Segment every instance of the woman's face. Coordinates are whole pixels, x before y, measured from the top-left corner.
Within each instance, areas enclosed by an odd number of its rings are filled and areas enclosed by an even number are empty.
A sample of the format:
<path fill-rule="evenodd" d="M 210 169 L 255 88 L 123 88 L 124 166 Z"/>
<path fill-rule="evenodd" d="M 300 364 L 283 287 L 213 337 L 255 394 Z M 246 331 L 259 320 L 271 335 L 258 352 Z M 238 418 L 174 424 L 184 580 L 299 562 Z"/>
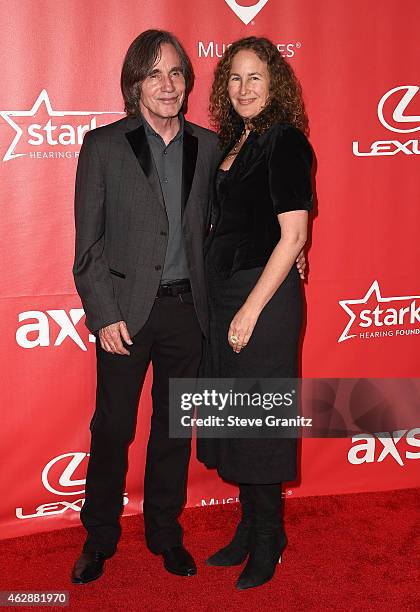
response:
<path fill-rule="evenodd" d="M 250 119 L 258 115 L 268 100 L 270 80 L 268 71 L 267 64 L 258 57 L 255 52 L 248 50 L 241 50 L 233 57 L 228 84 L 228 94 L 234 110 L 245 120 Z"/>

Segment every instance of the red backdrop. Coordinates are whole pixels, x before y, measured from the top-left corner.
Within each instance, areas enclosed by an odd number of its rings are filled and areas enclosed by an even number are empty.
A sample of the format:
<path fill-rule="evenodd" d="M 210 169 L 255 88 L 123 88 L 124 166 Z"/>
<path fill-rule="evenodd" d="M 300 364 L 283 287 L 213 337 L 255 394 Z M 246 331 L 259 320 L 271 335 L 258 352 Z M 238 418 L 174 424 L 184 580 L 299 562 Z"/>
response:
<path fill-rule="evenodd" d="M 60 0 L 2 0 L 1 23 L 0 160 L 2 208 L 1 279 L 2 348 L 0 362 L 3 382 L 0 523 L 4 537 L 76 524 L 82 499 L 89 439 L 88 426 L 94 406 L 94 352 L 71 274 L 73 254 L 73 191 L 78 149 L 86 130 L 118 119 L 122 110 L 119 77 L 123 56 L 133 38 L 147 28 L 170 29 L 181 38 L 192 59 L 198 79 L 190 99 L 189 119 L 207 126 L 208 93 L 214 66 L 225 45 L 237 38 L 256 34 L 270 37 L 291 62 L 303 85 L 311 127 L 310 138 L 316 152 L 318 209 L 314 217 L 309 254 L 309 281 L 306 287 L 307 319 L 303 351 L 303 375 L 313 377 L 335 376 L 418 377 L 418 347 L 420 331 L 418 261 L 420 257 L 418 230 L 420 223 L 418 164 L 420 122 L 418 0 L 384 0 L 380 2 L 321 0 L 143 0 Z M 300 481 L 286 488 L 286 495 L 309 495 L 398 488 L 419 485 L 420 429 L 396 432 L 392 444 L 369 436 L 363 440 L 304 440 Z M 144 461 L 150 415 L 149 378 L 141 402 L 137 438 L 130 451 L 126 513 L 137 513 L 141 507 Z M 237 492 L 193 460 L 190 469 L 188 505 L 230 503 Z M 403 313 L 384 319 L 389 309 Z"/>

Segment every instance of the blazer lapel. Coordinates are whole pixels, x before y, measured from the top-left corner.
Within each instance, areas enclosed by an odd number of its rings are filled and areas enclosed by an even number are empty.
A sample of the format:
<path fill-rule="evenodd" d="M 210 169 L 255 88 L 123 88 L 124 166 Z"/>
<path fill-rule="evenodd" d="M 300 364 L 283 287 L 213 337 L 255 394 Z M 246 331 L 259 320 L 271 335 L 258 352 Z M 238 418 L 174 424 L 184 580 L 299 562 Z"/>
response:
<path fill-rule="evenodd" d="M 138 128 L 125 133 L 125 135 L 138 162 L 143 172 L 146 177 L 151 188 L 164 210 L 165 206 L 160 184 L 158 173 L 157 173 L 145 132 L 144 126 L 140 125 Z"/>
<path fill-rule="evenodd" d="M 188 200 L 195 172 L 198 150 L 198 138 L 192 134 L 191 129 L 186 122 L 184 126 L 183 142 L 182 187 L 182 210 L 184 210 Z"/>

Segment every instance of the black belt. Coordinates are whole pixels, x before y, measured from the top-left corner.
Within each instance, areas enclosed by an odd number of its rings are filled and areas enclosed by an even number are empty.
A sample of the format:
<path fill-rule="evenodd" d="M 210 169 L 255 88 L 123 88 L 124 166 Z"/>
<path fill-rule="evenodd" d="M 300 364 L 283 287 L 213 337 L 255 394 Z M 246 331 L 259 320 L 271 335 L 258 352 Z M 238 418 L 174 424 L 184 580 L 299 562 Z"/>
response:
<path fill-rule="evenodd" d="M 180 280 L 173 281 L 166 283 L 160 285 L 157 293 L 157 297 L 174 297 L 186 293 L 191 292 L 191 285 L 189 279 L 182 279 Z"/>

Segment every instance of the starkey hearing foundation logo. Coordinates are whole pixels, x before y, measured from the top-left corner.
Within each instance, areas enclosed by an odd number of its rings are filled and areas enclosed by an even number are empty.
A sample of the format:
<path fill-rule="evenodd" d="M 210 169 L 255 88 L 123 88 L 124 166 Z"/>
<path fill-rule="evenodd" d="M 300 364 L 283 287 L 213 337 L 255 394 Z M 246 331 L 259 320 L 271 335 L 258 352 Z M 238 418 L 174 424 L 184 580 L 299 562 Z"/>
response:
<path fill-rule="evenodd" d="M 386 297 L 382 297 L 378 281 L 374 280 L 364 297 L 357 299 L 349 299 L 338 301 L 340 305 L 348 315 L 349 319 L 345 328 L 338 339 L 338 343 L 354 338 L 366 340 L 388 337 L 415 335 L 420 335 L 420 295 Z"/>
<path fill-rule="evenodd" d="M 418 94 L 420 87 L 416 85 L 402 85 L 391 89 L 382 96 L 378 104 L 377 113 L 379 121 L 388 131 L 400 134 L 413 134 L 420 130 L 420 98 Z M 357 140 L 352 143 L 353 154 L 358 157 L 394 156 L 401 153 L 405 155 L 420 155 L 420 141 L 408 136 L 404 142 L 395 138 L 391 140 L 379 140 L 367 145 L 361 145 Z"/>
<path fill-rule="evenodd" d="M 264 7 L 267 4 L 268 0 L 260 0 L 256 2 L 250 6 L 244 6 L 240 4 L 235 0 L 224 0 L 229 7 L 245 25 L 248 25 L 260 12 Z"/>
<path fill-rule="evenodd" d="M 124 115 L 120 111 L 89 111 L 69 110 L 59 111 L 53 109 L 47 90 L 43 89 L 29 110 L 0 110 L 0 116 L 14 131 L 3 155 L 3 162 L 24 157 L 32 159 L 44 159 L 77 158 L 79 150 L 86 132 L 106 124 L 115 119 L 115 115 Z"/>

